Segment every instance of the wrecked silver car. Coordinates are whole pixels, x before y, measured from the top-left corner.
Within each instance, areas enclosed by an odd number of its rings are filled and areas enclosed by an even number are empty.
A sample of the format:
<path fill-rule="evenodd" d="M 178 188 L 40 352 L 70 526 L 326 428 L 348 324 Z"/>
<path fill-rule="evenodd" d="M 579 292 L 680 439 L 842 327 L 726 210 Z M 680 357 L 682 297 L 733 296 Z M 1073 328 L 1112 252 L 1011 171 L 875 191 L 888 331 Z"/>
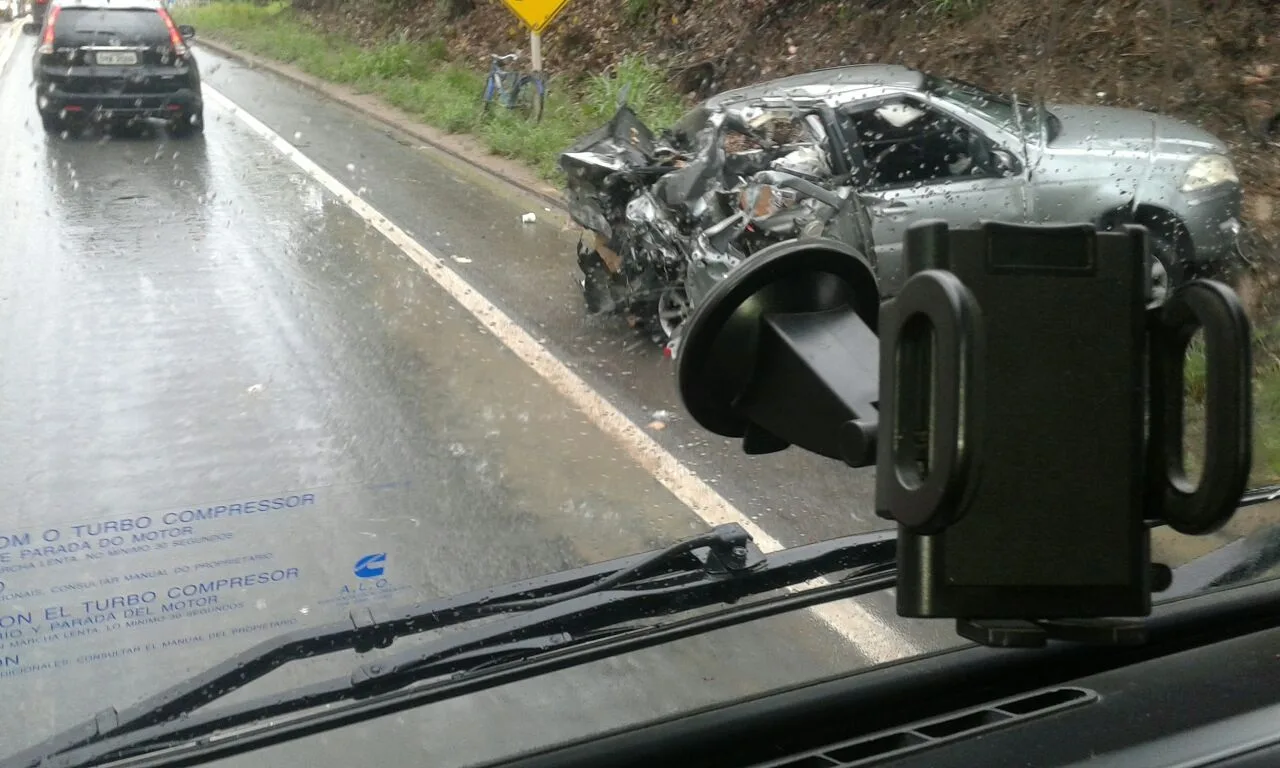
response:
<path fill-rule="evenodd" d="M 1182 120 L 1138 110 L 1026 102 L 970 84 L 897 65 L 841 66 L 718 93 L 658 138 L 625 107 L 606 126 L 582 139 L 561 156 L 572 217 L 589 232 L 578 245 L 588 309 L 625 314 L 661 339 L 670 338 L 689 309 L 721 275 L 762 246 L 793 237 L 829 236 L 855 247 L 874 266 L 883 296 L 894 295 L 903 281 L 902 242 L 908 227 L 921 220 L 1092 223 L 1104 230 L 1135 222 L 1151 233 L 1153 294 L 1158 298 L 1187 278 L 1221 271 L 1237 257 L 1242 188 L 1223 141 Z"/>
<path fill-rule="evenodd" d="M 837 113 L 830 108 L 802 109 L 794 105 L 780 109 L 696 110 L 658 137 L 624 103 L 608 124 L 578 141 L 560 156 L 560 164 L 568 178 L 567 198 L 572 219 L 587 230 L 577 246 L 586 302 L 590 312 L 620 314 L 661 343 L 678 341 L 680 325 L 710 288 L 738 263 L 767 245 L 795 238 L 827 237 L 845 242 L 871 257 L 870 218 L 855 192 L 850 158 L 832 152 L 828 137 L 839 130 Z"/>

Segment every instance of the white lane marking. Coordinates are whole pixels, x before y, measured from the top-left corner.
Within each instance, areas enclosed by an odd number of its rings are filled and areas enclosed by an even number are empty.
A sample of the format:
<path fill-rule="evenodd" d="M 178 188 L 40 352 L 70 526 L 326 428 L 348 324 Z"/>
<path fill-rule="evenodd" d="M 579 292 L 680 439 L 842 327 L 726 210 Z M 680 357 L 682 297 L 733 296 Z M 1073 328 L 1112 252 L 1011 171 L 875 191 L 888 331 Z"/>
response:
<path fill-rule="evenodd" d="M 616 439 L 631 456 L 709 526 L 734 522 L 748 531 L 762 552 L 781 550 L 782 544 L 731 504 L 653 440 L 514 321 L 472 288 L 460 275 L 290 143 L 210 85 L 203 84 L 204 96 L 239 119 L 244 125 L 272 145 L 316 181 L 325 187 L 414 261 L 456 301 L 475 316 L 500 341 L 588 417 L 595 426 Z M 877 664 L 920 653 L 920 649 L 898 632 L 887 627 L 874 613 L 858 603 L 847 601 L 816 606 L 810 609 L 820 620 Z M 825 578 L 809 582 L 809 587 L 830 584 Z"/>
<path fill-rule="evenodd" d="M 17 47 L 16 41 L 21 32 L 22 22 L 16 18 L 3 33 L 0 37 L 0 72 L 3 72 L 8 60 Z"/>

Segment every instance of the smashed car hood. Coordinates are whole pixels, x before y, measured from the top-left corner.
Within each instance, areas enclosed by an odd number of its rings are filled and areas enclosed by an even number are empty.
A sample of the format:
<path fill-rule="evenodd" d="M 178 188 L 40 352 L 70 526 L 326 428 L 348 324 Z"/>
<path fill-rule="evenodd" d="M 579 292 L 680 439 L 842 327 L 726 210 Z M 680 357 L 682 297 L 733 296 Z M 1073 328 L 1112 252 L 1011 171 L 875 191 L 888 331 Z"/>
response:
<path fill-rule="evenodd" d="M 1169 117 L 1137 110 L 1097 106 L 1053 105 L 1046 106 L 1049 113 L 1058 118 L 1060 131 L 1049 144 L 1049 150 L 1084 150 L 1100 153 L 1130 152 L 1145 155 L 1149 153 L 1189 157 L 1209 153 L 1227 154 L 1228 149 L 1220 139 L 1194 125 Z"/>

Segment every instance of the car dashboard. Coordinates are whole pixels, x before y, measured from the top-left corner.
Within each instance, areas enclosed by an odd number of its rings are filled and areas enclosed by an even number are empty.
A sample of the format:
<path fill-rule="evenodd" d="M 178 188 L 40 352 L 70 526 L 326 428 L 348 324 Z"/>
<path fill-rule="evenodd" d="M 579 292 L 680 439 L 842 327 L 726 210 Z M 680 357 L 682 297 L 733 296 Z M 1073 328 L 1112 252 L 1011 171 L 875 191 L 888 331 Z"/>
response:
<path fill-rule="evenodd" d="M 818 682 L 491 764 L 519 768 L 662 765 L 731 768 L 848 768 L 879 765 L 900 768 L 1001 765 L 1034 766 L 1122 766 L 1126 768 L 1206 766 L 1240 768 L 1280 763 L 1280 584 L 1264 582 L 1176 600 L 1158 607 L 1149 622 L 1149 642 L 1137 647 L 1104 647 L 1051 643 L 1047 648 L 1015 650 L 967 646 Z"/>

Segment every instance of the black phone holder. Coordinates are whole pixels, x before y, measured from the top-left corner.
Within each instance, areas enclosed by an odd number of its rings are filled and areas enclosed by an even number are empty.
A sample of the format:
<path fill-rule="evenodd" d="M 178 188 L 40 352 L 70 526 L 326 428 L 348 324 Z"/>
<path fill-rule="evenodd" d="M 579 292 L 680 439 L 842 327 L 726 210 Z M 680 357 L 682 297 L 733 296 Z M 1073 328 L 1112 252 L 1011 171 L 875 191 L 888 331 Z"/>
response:
<path fill-rule="evenodd" d="M 855 467 L 876 465 L 876 513 L 899 524 L 897 613 L 908 617 L 956 619 L 959 634 L 987 645 L 1027 647 L 1053 638 L 1098 643 L 1142 643 L 1153 592 L 1167 587 L 1169 569 L 1151 562 L 1149 528 L 1160 523 L 1191 536 L 1210 533 L 1229 521 L 1245 488 L 1251 464 L 1251 362 L 1249 322 L 1234 291 L 1220 282 L 1192 279 L 1159 303 L 1151 301 L 1151 252 L 1143 227 L 1101 233 L 1091 225 L 1045 226 L 986 223 L 966 229 L 928 220 L 911 227 L 904 242 L 908 276 L 897 296 L 883 302 L 867 259 L 848 245 L 831 240 L 797 240 L 768 247 L 735 269 L 707 295 L 685 326 L 677 368 L 679 390 L 690 415 L 711 432 L 741 439 L 747 454 L 770 453 L 794 445 Z M 1194 484 L 1184 472 L 1184 361 L 1195 332 L 1202 332 L 1207 363 L 1203 470 Z"/>

